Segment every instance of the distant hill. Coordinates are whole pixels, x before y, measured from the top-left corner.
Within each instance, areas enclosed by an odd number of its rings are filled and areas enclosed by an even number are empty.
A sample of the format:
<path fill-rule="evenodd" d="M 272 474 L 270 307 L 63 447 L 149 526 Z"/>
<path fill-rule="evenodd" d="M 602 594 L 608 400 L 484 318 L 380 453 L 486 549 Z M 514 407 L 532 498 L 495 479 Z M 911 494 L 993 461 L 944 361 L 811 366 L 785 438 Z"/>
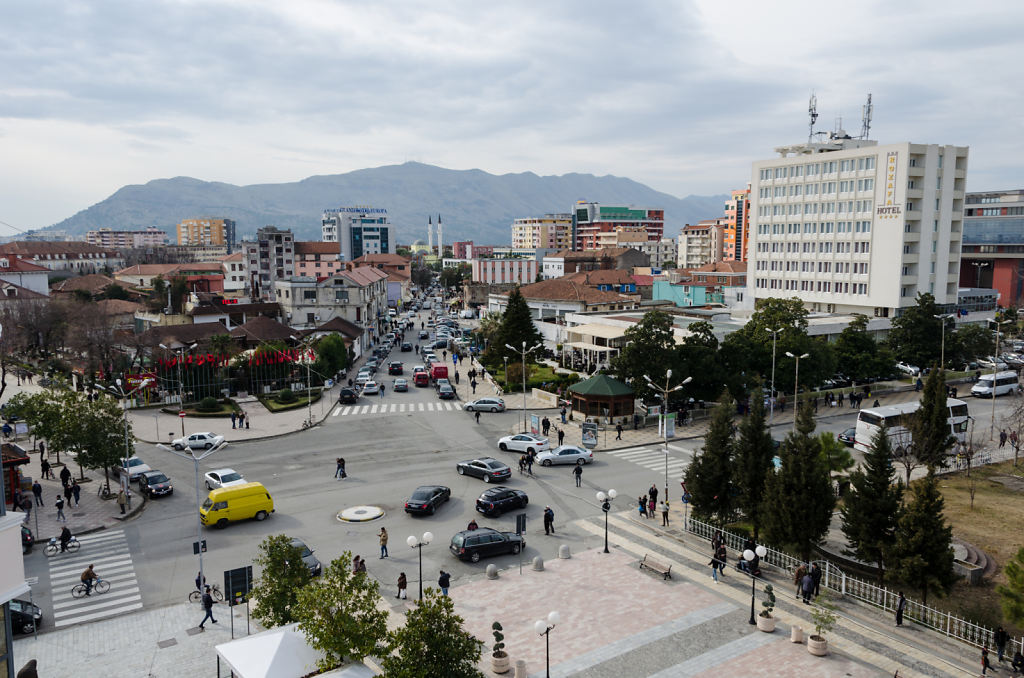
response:
<path fill-rule="evenodd" d="M 184 177 L 154 180 L 142 185 L 127 185 L 104 200 L 51 227 L 76 236 L 100 227 L 119 229 L 155 227 L 169 232 L 173 243 L 176 224 L 182 219 L 203 216 L 229 217 L 237 221 L 239 238 L 255 233 L 256 229 L 268 224 L 291 229 L 299 239 L 320 240 L 320 218 L 324 209 L 342 206 L 370 206 L 386 208 L 400 244 L 426 238 L 426 219 L 442 215 L 445 242 L 473 240 L 479 244 L 509 243 L 513 218 L 569 211 L 578 199 L 665 209 L 667 237 L 674 237 L 684 224 L 722 215 L 723 202 L 728 196 L 690 196 L 680 199 L 626 178 L 573 173 L 560 176 L 541 176 L 531 173 L 495 175 L 479 170 L 453 170 L 412 162 L 403 164 L 366 169 L 336 175 L 314 176 L 292 183 L 239 186 Z"/>

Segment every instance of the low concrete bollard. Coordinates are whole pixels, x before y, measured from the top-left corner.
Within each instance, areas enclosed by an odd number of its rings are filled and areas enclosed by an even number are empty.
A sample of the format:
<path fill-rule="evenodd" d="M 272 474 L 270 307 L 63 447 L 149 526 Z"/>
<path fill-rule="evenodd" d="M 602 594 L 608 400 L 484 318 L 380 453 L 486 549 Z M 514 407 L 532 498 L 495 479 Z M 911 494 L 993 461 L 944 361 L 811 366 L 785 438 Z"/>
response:
<path fill-rule="evenodd" d="M 499 576 L 498 568 L 493 563 L 486 566 L 486 574 L 489 579 L 497 579 Z"/>
<path fill-rule="evenodd" d="M 533 570 L 538 571 L 544 571 L 544 562 L 542 557 L 536 556 L 533 560 Z"/>
<path fill-rule="evenodd" d="M 791 627 L 791 642 L 796 643 L 803 643 L 803 632 L 801 627 L 795 625 Z"/>
<path fill-rule="evenodd" d="M 570 548 L 568 544 L 563 544 L 559 546 L 558 557 L 560 559 L 570 559 L 571 557 Z"/>
<path fill-rule="evenodd" d="M 528 678 L 525 660 L 520 659 L 516 660 L 513 678 Z"/>

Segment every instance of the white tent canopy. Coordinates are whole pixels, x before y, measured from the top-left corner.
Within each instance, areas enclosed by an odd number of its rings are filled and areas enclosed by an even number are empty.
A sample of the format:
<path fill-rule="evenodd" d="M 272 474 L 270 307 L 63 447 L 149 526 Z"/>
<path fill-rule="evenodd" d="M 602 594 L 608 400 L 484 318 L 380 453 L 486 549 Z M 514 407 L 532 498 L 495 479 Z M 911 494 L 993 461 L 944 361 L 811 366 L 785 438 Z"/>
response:
<path fill-rule="evenodd" d="M 323 657 L 322 653 L 310 646 L 296 624 L 290 624 L 215 646 L 217 653 L 228 665 L 237 678 L 300 678 L 317 670 L 316 662 Z M 358 664 L 324 674 L 348 678 L 367 678 L 374 675 L 373 671 L 364 665 Z"/>

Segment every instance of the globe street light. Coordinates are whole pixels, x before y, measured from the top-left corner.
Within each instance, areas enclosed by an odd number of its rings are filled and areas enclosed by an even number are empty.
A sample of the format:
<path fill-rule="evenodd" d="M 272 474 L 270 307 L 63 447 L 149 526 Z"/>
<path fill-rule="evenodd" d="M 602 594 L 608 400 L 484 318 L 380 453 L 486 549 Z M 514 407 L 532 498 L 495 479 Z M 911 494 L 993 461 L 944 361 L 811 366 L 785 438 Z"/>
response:
<path fill-rule="evenodd" d="M 546 678 L 550 678 L 550 654 L 549 639 L 550 631 L 560 622 L 560 617 L 558 611 L 553 611 L 549 613 L 546 623 L 544 620 L 538 620 L 535 624 L 534 628 L 537 633 L 545 637 L 546 671 Z"/>
<path fill-rule="evenodd" d="M 609 553 L 608 544 L 608 515 L 610 511 L 611 503 L 617 495 L 617 491 L 614 489 L 609 489 L 607 494 L 603 491 L 597 492 L 596 497 L 598 501 L 602 503 L 602 510 L 605 515 L 605 540 L 604 553 Z"/>
<path fill-rule="evenodd" d="M 644 378 L 651 389 L 662 394 L 663 403 L 662 416 L 664 440 L 665 472 L 665 501 L 668 501 L 668 470 L 669 450 L 668 445 L 667 414 L 667 397 L 668 393 L 680 390 L 683 386 L 691 381 L 693 377 L 688 377 L 674 387 L 669 388 L 669 382 L 672 376 L 672 370 L 668 369 L 666 374 L 665 385 L 664 389 L 655 385 L 648 375 L 644 375 Z"/>
<path fill-rule="evenodd" d="M 743 557 L 748 566 L 748 571 L 751 578 L 751 603 L 749 624 L 756 625 L 754 610 L 755 598 L 755 584 L 756 580 L 755 573 L 755 556 L 758 560 L 767 556 L 767 549 L 762 545 L 757 545 L 754 550 L 748 549 L 744 550 Z"/>
<path fill-rule="evenodd" d="M 794 393 L 794 413 L 793 430 L 796 431 L 796 423 L 799 403 L 798 396 L 799 385 L 798 387 L 799 363 L 800 359 L 807 358 L 809 357 L 809 353 L 805 353 L 801 355 L 797 356 L 787 350 L 786 355 L 787 356 L 795 359 L 795 370 Z"/>
<path fill-rule="evenodd" d="M 433 539 L 433 534 L 429 531 L 422 534 L 422 539 L 418 539 L 414 536 L 409 536 L 405 542 L 411 547 L 418 549 L 419 557 L 419 598 L 422 602 L 423 596 L 422 563 L 422 547 L 429 544 Z"/>

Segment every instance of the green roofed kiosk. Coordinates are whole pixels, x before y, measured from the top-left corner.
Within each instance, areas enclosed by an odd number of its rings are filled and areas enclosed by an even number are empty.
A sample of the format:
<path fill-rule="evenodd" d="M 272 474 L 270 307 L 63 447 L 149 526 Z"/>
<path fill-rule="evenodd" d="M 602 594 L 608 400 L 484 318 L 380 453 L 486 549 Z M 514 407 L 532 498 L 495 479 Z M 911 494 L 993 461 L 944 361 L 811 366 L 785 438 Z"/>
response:
<path fill-rule="evenodd" d="M 607 411 L 607 416 L 615 419 L 632 417 L 634 410 L 635 397 L 632 388 L 604 374 L 598 374 L 586 380 L 575 384 L 569 387 L 572 410 L 586 417 L 604 417 Z"/>

